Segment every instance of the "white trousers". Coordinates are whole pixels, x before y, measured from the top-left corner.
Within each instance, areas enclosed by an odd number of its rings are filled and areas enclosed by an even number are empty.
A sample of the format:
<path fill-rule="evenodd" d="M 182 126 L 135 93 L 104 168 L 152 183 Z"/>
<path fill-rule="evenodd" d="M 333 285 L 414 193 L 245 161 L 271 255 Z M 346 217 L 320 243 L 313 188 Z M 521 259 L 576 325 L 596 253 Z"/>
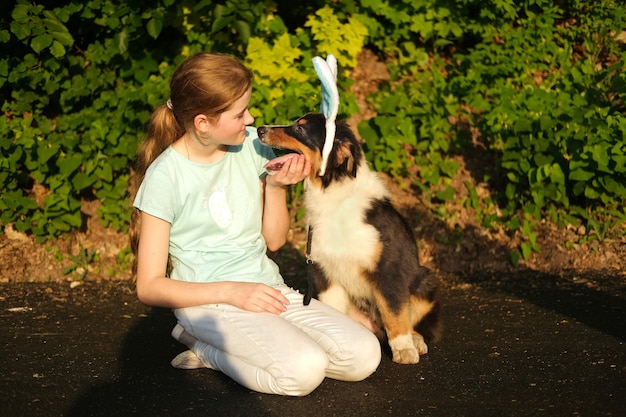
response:
<path fill-rule="evenodd" d="M 227 304 L 214 304 L 173 310 L 179 323 L 199 341 L 191 348 L 206 366 L 224 373 L 245 387 L 259 392 L 295 396 L 307 395 L 320 385 L 325 377 L 346 381 L 360 381 L 372 374 L 379 365 L 381 358 L 381 347 L 377 338 L 363 326 L 345 315 L 315 299 L 307 306 L 303 306 L 303 295 L 286 286 L 279 286 L 280 291 L 291 301 L 286 312 L 279 315 L 268 313 L 252 313 Z"/>

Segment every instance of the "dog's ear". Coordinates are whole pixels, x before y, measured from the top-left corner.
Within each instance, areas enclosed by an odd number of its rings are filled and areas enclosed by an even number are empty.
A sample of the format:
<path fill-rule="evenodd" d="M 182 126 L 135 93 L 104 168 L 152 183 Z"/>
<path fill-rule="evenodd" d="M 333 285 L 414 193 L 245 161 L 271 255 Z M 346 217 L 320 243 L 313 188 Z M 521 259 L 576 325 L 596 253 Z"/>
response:
<path fill-rule="evenodd" d="M 337 165 L 343 165 L 347 173 L 351 175 L 352 177 L 356 177 L 357 166 L 356 165 L 352 147 L 354 146 L 349 142 L 345 142 L 340 144 L 337 150 Z"/>

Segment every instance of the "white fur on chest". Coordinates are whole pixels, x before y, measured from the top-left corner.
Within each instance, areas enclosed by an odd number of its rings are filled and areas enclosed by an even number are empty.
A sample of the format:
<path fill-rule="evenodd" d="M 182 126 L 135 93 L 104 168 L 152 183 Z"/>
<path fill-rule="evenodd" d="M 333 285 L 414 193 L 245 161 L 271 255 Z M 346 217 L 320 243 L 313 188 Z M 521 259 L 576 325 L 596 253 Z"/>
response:
<path fill-rule="evenodd" d="M 347 179 L 332 184 L 323 190 L 312 187 L 307 187 L 305 198 L 308 222 L 312 229 L 311 258 L 322 267 L 332 280 L 354 284 L 356 278 L 366 270 L 370 270 L 374 268 L 378 259 L 380 248 L 379 232 L 371 225 L 366 223 L 365 214 L 371 206 L 373 200 L 387 197 L 388 193 L 382 181 L 375 172 L 368 170 L 366 166 L 360 166 L 356 179 Z"/>

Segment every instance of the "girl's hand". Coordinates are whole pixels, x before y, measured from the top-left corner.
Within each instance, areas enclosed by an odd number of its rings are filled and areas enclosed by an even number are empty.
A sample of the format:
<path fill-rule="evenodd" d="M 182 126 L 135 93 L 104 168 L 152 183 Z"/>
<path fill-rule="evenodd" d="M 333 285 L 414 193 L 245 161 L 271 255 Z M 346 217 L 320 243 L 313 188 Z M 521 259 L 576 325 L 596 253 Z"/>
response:
<path fill-rule="evenodd" d="M 227 294 L 228 303 L 244 310 L 252 312 L 267 312 L 278 315 L 286 311 L 286 307 L 289 303 L 288 299 L 277 289 L 261 283 L 233 282 L 231 287 L 231 291 Z"/>
<path fill-rule="evenodd" d="M 301 181 L 309 175 L 311 170 L 311 166 L 309 162 L 305 160 L 304 156 L 293 153 L 275 159 L 269 162 L 266 166 L 269 175 L 266 178 L 267 185 L 278 187 L 286 187 L 284 186 L 295 184 Z"/>

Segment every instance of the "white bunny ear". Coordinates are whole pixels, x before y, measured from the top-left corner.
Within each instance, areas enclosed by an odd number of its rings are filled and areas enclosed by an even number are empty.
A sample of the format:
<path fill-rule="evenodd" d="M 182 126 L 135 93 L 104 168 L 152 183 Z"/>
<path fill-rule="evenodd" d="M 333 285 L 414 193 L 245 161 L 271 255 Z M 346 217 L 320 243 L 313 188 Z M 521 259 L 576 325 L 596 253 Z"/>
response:
<path fill-rule="evenodd" d="M 328 55 L 325 61 L 320 56 L 313 57 L 313 64 L 318 76 L 322 83 L 322 96 L 321 111 L 324 115 L 326 120 L 326 133 L 325 142 L 322 151 L 322 163 L 319 172 L 319 176 L 323 176 L 325 172 L 329 156 L 331 151 L 335 136 L 336 128 L 336 120 L 339 104 L 339 96 L 337 86 L 337 59 L 332 55 Z"/>

